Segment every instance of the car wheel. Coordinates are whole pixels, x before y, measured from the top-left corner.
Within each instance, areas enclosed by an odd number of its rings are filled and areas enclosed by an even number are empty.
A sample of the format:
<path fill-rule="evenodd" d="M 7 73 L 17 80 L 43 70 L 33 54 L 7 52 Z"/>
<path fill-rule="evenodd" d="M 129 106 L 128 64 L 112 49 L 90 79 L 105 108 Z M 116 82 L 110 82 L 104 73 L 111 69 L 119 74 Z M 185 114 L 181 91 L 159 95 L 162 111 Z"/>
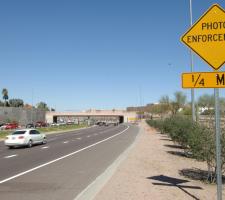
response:
<path fill-rule="evenodd" d="M 13 149 L 15 147 L 13 146 L 8 146 L 9 149 Z"/>
<path fill-rule="evenodd" d="M 42 142 L 42 144 L 46 144 L 47 143 L 47 139 L 45 137 Z"/>
<path fill-rule="evenodd" d="M 28 148 L 30 148 L 34 145 L 33 144 L 32 140 L 29 140 L 28 145 L 27 144 Z"/>

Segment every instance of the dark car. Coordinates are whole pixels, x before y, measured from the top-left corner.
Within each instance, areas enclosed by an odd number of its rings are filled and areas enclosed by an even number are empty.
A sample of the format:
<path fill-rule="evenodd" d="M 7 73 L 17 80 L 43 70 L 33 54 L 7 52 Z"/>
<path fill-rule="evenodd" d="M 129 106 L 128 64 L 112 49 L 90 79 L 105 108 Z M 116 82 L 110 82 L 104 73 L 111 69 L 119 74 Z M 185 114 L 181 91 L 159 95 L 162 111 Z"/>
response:
<path fill-rule="evenodd" d="M 0 123 L 0 127 L 6 124 L 4 123 Z"/>
<path fill-rule="evenodd" d="M 100 121 L 96 123 L 96 125 L 103 126 L 108 126 L 108 124 L 107 123 L 103 121 Z"/>
<path fill-rule="evenodd" d="M 0 130 L 3 130 L 6 124 L 4 123 L 0 123 Z"/>
<path fill-rule="evenodd" d="M 47 123 L 41 121 L 37 121 L 39 122 L 36 122 L 35 127 L 47 127 Z"/>
<path fill-rule="evenodd" d="M 28 123 L 26 126 L 26 128 L 35 128 L 35 125 L 32 123 Z"/>

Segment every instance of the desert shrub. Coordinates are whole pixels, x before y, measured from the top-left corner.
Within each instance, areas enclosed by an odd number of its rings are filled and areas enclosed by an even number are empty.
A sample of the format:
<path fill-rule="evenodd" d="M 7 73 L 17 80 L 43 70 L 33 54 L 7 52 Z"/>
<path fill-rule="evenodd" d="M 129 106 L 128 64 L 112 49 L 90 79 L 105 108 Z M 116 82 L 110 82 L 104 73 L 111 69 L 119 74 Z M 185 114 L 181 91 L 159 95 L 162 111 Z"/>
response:
<path fill-rule="evenodd" d="M 151 122 L 149 125 L 156 127 L 160 127 L 162 132 L 168 134 L 174 142 L 180 144 L 184 149 L 185 153 L 189 153 L 190 156 L 200 161 L 206 161 L 208 169 L 208 174 L 207 181 L 213 183 L 216 181 L 216 152 L 215 137 L 215 133 L 214 129 L 210 128 L 204 126 L 194 122 L 188 117 L 180 115 L 176 115 L 172 117 L 164 120 L 155 122 Z M 225 130 L 222 130 L 221 139 L 221 163 L 222 173 L 225 174 Z"/>
<path fill-rule="evenodd" d="M 156 128 L 157 129 L 162 133 L 164 132 L 162 132 L 164 123 L 163 120 L 147 120 L 146 122 L 152 127 Z"/>
<path fill-rule="evenodd" d="M 191 132 L 194 125 L 194 124 L 190 118 L 185 116 L 177 115 L 165 120 L 164 121 L 164 132 L 165 132 L 170 136 L 173 141 L 179 144 L 184 148 L 186 149 L 188 145 L 188 138 Z"/>

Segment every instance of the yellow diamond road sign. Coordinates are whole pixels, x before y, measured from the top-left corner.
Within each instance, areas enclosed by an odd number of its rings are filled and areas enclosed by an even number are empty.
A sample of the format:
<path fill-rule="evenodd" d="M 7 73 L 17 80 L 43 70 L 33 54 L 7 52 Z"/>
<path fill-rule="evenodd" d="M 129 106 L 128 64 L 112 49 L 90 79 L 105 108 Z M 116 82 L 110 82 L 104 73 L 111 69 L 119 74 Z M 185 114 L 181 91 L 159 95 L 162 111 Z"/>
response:
<path fill-rule="evenodd" d="M 183 42 L 190 48 L 210 65 L 213 69 L 218 70 L 225 62 L 225 10 L 218 5 L 219 4 L 215 4 L 206 11 L 206 13 L 182 36 L 181 41 Z"/>

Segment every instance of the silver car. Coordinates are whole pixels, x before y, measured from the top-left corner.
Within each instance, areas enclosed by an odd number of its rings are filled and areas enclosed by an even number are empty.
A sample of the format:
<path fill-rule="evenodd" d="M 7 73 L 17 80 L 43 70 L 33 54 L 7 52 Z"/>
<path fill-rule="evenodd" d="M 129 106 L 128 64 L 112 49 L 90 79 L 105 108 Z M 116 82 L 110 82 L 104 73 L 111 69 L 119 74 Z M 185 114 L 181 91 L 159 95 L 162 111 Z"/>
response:
<path fill-rule="evenodd" d="M 24 146 L 31 147 L 35 144 L 43 144 L 47 143 L 46 135 L 42 133 L 41 133 L 35 129 L 20 129 L 22 130 L 18 130 L 7 136 L 5 142 L 4 140 L 6 147 L 7 145 L 10 149 L 11 148 L 19 146 Z"/>

